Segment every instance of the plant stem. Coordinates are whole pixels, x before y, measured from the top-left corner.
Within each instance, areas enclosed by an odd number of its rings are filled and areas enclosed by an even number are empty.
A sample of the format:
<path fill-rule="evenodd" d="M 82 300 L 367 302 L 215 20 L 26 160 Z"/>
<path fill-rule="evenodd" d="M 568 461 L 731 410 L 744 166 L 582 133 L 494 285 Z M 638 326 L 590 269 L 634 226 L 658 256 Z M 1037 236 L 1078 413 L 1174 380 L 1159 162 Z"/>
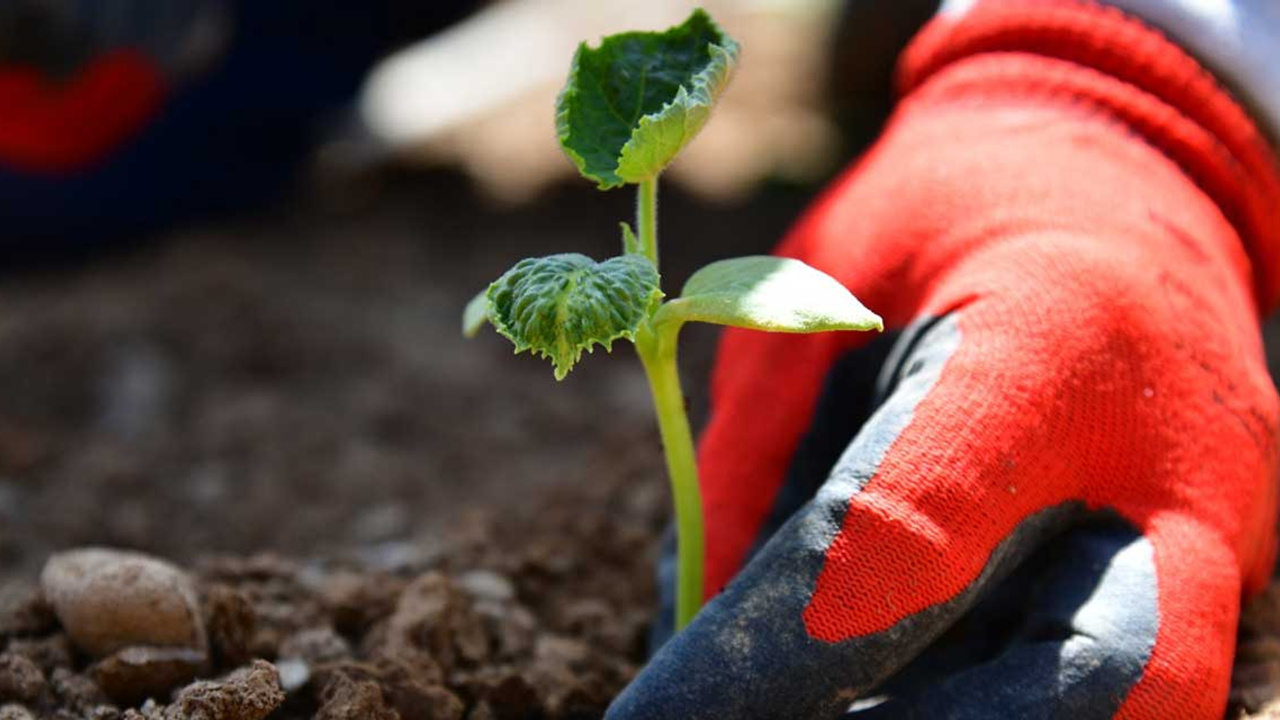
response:
<path fill-rule="evenodd" d="M 636 346 L 649 382 L 662 441 L 675 508 L 677 536 L 677 594 L 675 606 L 675 627 L 678 632 L 691 621 L 702 605 L 704 552 L 703 515 L 693 438 L 688 420 L 676 362 L 676 343 L 678 328 L 656 332 L 646 325 L 637 337 Z"/>
<path fill-rule="evenodd" d="M 637 233 L 643 253 L 658 267 L 657 224 L 657 197 L 658 175 L 640 182 L 637 189 L 637 220 L 636 227 Z"/>

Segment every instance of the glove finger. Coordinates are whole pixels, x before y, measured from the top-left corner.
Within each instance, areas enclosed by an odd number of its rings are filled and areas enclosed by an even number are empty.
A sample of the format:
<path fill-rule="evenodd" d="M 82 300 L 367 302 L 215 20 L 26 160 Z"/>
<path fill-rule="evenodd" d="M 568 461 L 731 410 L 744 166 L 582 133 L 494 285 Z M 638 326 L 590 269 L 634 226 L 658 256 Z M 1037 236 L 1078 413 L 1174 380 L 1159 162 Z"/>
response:
<path fill-rule="evenodd" d="M 845 720 L 929 719 L 1066 718 L 1081 720 L 1112 718 L 1143 673 L 1155 643 L 1159 619 L 1154 553 L 1150 541 L 1115 515 L 1104 515 L 1073 529 L 1040 551 L 957 625 L 882 688 L 888 699 L 880 704 L 845 715 Z M 1009 629 L 1000 639 L 1000 627 Z"/>

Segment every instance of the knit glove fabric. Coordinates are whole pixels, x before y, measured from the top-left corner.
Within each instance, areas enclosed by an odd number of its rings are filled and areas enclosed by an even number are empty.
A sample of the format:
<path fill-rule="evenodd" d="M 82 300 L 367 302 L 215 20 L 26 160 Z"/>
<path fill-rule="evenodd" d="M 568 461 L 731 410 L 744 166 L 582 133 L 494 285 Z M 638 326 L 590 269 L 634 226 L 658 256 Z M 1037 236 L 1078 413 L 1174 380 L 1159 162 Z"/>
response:
<path fill-rule="evenodd" d="M 707 530 L 707 605 L 686 630 L 670 639 L 608 711 L 613 719 L 786 718 L 852 718 L 1222 718 L 1241 598 L 1263 587 L 1273 566 L 1277 502 L 1277 398 L 1264 364 L 1259 321 L 1280 296 L 1280 179 L 1271 149 L 1241 107 L 1184 51 L 1132 18 L 1093 5 L 1045 1 L 981 3 L 962 17 L 937 19 L 912 43 L 899 68 L 903 100 L 879 142 L 826 193 L 777 250 L 831 273 L 886 320 L 887 334 L 771 335 L 732 329 L 723 338 L 713 379 L 712 416 L 699 448 Z"/>

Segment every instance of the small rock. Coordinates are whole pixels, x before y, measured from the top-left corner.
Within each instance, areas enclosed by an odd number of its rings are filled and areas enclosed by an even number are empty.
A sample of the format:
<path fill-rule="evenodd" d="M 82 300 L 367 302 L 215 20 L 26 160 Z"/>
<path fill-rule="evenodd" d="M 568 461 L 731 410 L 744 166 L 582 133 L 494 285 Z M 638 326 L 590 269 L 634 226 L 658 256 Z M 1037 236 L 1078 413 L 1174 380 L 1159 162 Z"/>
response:
<path fill-rule="evenodd" d="M 207 654 L 207 641 L 192 583 L 186 574 L 169 563 L 140 554 L 103 548 L 87 548 L 55 554 L 46 564 L 41 576 L 41 585 L 58 618 L 77 647 L 94 658 L 102 658 L 129 646 L 173 647 L 188 648 Z"/>
<path fill-rule="evenodd" d="M 57 620 L 51 607 L 37 587 L 23 583 L 12 582 L 0 585 L 0 641 L 5 637 L 19 637 L 43 635 L 54 631 L 57 626 Z"/>
<path fill-rule="evenodd" d="M 0 705 L 0 720 L 36 720 L 34 714 L 22 705 L 15 704 Z"/>
<path fill-rule="evenodd" d="M 366 650 L 373 657 L 408 656 L 424 652 L 447 669 L 457 664 L 479 664 L 488 658 L 490 651 L 489 636 L 483 619 L 474 611 L 470 596 L 460 592 L 442 573 L 430 572 L 415 579 L 400 596 L 395 611 L 385 624 L 365 637 Z"/>
<path fill-rule="evenodd" d="M 151 697 L 167 697 L 169 691 L 190 681 L 205 667 L 206 659 L 204 654 L 194 650 L 179 648 L 160 648 L 141 646 L 134 646 L 119 651 L 93 665 L 88 671 L 95 682 L 110 698 L 120 704 L 131 705 Z"/>
<path fill-rule="evenodd" d="M 300 631 L 286 638 L 280 645 L 279 656 L 283 658 L 296 658 L 312 663 L 332 662 L 348 658 L 352 653 L 350 645 L 330 627 L 318 627 Z"/>
<path fill-rule="evenodd" d="M 75 662 L 75 649 L 66 633 L 58 632 L 48 636 L 37 638 L 19 638 L 10 640 L 7 651 L 26 657 L 36 664 L 46 673 L 51 673 L 56 667 L 71 667 Z"/>
<path fill-rule="evenodd" d="M 321 693 L 321 705 L 315 716 L 315 720 L 403 720 L 395 709 L 389 706 L 378 683 L 373 680 L 352 678 L 336 672 Z"/>
<path fill-rule="evenodd" d="M 292 693 L 304 687 L 311 680 L 311 667 L 307 661 L 296 658 L 279 659 L 275 664 L 280 674 L 281 686 L 286 693 Z"/>
<path fill-rule="evenodd" d="M 327 577 L 320 591 L 330 612 L 337 630 L 349 636 L 363 635 L 371 625 L 389 616 L 395 609 L 399 597 L 404 587 L 404 580 L 384 573 L 363 574 L 347 571 L 337 571 Z"/>
<path fill-rule="evenodd" d="M 212 659 L 216 666 L 231 668 L 245 664 L 252 658 L 251 645 L 257 622 L 256 614 L 249 600 L 235 588 L 224 584 L 213 584 L 207 588 L 202 598 L 202 606 L 207 628 Z"/>
<path fill-rule="evenodd" d="M 56 668 L 50 676 L 49 681 L 55 694 L 66 707 L 78 712 L 85 713 L 98 706 L 109 704 L 109 700 L 103 692 L 92 679 L 75 673 L 65 668 Z"/>
<path fill-rule="evenodd" d="M 0 655 L 0 702 L 33 702 L 39 698 L 46 686 L 46 677 L 37 665 L 24 656 L 6 652 Z"/>
<path fill-rule="evenodd" d="M 464 590 L 479 600 L 487 600 L 499 602 L 505 602 L 513 600 L 516 594 L 514 585 L 508 578 L 498 573 L 487 570 L 473 570 L 460 574 L 456 579 L 456 583 Z"/>
<path fill-rule="evenodd" d="M 249 667 L 240 669 L 221 680 L 196 682 L 179 691 L 175 700 L 165 711 L 165 720 L 262 720 L 285 701 L 285 695 L 281 688 L 279 674 L 273 665 L 263 660 L 257 660 Z"/>
<path fill-rule="evenodd" d="M 84 716 L 86 720 L 120 720 L 121 716 L 121 712 L 117 707 L 110 705 L 101 705 L 90 709 Z"/>

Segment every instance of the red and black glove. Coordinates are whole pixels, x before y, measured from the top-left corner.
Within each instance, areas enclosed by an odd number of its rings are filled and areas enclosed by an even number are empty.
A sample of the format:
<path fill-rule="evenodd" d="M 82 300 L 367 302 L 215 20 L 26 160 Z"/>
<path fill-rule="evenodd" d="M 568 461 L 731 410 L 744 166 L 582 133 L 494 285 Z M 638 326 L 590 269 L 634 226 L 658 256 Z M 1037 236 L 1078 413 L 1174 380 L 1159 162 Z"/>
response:
<path fill-rule="evenodd" d="M 905 98 L 879 142 L 812 210 L 778 250 L 834 274 L 896 331 L 881 339 L 855 334 L 784 336 L 732 330 L 725 335 L 713 381 L 712 418 L 701 444 L 710 602 L 687 629 L 666 643 L 608 713 L 622 719 L 834 718 L 854 707 L 853 718 L 1221 718 L 1225 708 L 1240 600 L 1265 585 L 1273 565 L 1277 503 L 1277 398 L 1263 360 L 1259 320 L 1280 297 L 1280 176 L 1273 152 L 1239 105 L 1187 54 L 1136 20 L 1093 5 L 1047 2 L 984 2 L 960 19 L 934 21 L 907 51 L 901 70 Z"/>

